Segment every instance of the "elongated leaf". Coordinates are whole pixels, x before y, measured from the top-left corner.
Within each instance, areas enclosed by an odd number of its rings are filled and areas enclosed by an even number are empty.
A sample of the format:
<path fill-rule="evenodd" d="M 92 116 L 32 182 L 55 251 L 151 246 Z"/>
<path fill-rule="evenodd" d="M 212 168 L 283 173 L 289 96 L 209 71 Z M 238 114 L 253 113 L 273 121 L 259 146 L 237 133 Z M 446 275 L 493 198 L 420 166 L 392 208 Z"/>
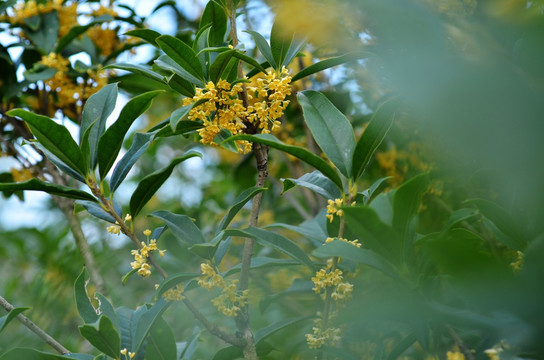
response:
<path fill-rule="evenodd" d="M 110 191 L 114 192 L 123 181 L 134 164 L 146 150 L 150 144 L 153 134 L 147 133 L 136 133 L 133 138 L 133 141 L 131 146 L 127 152 L 116 165 L 113 171 L 110 183 Z"/>
<path fill-rule="evenodd" d="M 121 342 L 120 337 L 108 316 L 101 315 L 98 324 L 98 328 L 94 325 L 83 325 L 78 328 L 82 336 L 86 339 L 97 349 L 107 355 L 114 358 L 118 358 L 119 356 Z"/>
<path fill-rule="evenodd" d="M 28 348 L 15 348 L 8 351 L 0 356 L 0 360 L 23 360 L 21 359 L 28 360 L 66 360 L 66 357 L 60 355 L 41 352 L 34 349 Z"/>
<path fill-rule="evenodd" d="M 183 120 L 187 120 L 190 110 L 208 101 L 208 99 L 201 99 L 197 101 L 190 104 L 177 109 L 173 112 L 172 113 L 170 117 L 170 124 L 172 131 L 176 131 L 178 127 L 179 122 Z"/>
<path fill-rule="evenodd" d="M 195 88 L 194 84 L 186 80 L 177 74 L 173 74 L 168 80 L 167 82 L 170 87 L 174 90 L 185 96 L 189 97 L 193 97 L 195 94 Z"/>
<path fill-rule="evenodd" d="M 41 151 L 44 153 L 48 160 L 49 160 L 63 172 L 68 175 L 84 184 L 86 183 L 84 177 L 77 171 L 72 169 L 49 151 L 38 142 L 34 142 L 33 145 L 37 147 Z"/>
<path fill-rule="evenodd" d="M 101 314 L 106 316 L 110 319 L 118 334 L 122 333 L 121 332 L 120 322 L 113 306 L 107 298 L 103 295 L 99 293 L 96 293 L 95 298 L 98 300 L 99 304 L 98 308 Z"/>
<path fill-rule="evenodd" d="M 246 77 L 249 79 L 258 74 L 259 72 L 263 72 L 263 71 L 256 68 L 253 69 L 247 73 Z M 269 68 L 271 66 L 266 60 L 260 63 L 259 62 L 259 67 L 263 69 Z M 264 73 L 266 73 L 265 71 Z"/>
<path fill-rule="evenodd" d="M 348 62 L 354 60 L 363 58 L 369 55 L 368 53 L 364 52 L 352 52 L 354 53 L 349 53 L 336 57 L 329 58 L 325 60 L 320 61 L 307 67 L 303 69 L 292 77 L 292 83 L 303 78 L 314 74 L 329 68 Z"/>
<path fill-rule="evenodd" d="M 162 35 L 155 40 L 159 46 L 167 55 L 188 72 L 203 82 L 203 71 L 202 66 L 193 49 L 181 40 L 169 35 Z"/>
<path fill-rule="evenodd" d="M 21 191 L 25 190 L 32 191 L 40 191 L 48 193 L 52 195 L 69 198 L 83 200 L 87 200 L 95 202 L 97 201 L 92 195 L 86 192 L 65 186 L 48 183 L 42 181 L 35 178 L 23 182 L 17 183 L 0 183 L 0 191 Z"/>
<path fill-rule="evenodd" d="M 251 258 L 250 269 L 257 269 L 273 267 L 282 267 L 294 265 L 298 265 L 301 263 L 297 260 L 285 259 L 281 259 L 262 256 L 255 256 Z M 240 272 L 241 264 L 237 264 L 231 268 L 222 275 L 225 277 Z"/>
<path fill-rule="evenodd" d="M 270 41 L 270 48 L 276 64 L 276 69 L 280 70 L 284 62 L 293 39 L 293 34 L 287 34 L 284 29 L 282 29 L 277 20 L 273 25 L 271 30 Z"/>
<path fill-rule="evenodd" d="M 234 50 L 229 50 L 223 52 L 218 55 L 210 67 L 210 71 L 209 76 L 210 80 L 216 83 L 218 82 L 227 68 L 236 51 Z"/>
<path fill-rule="evenodd" d="M 146 354 L 146 359 L 161 360 L 177 360 L 177 351 L 176 342 L 172 330 L 166 321 L 161 317 L 159 317 L 151 329 L 147 339 Z"/>
<path fill-rule="evenodd" d="M 275 223 L 267 226 L 267 228 L 272 227 L 278 227 L 294 231 L 302 235 L 312 241 L 313 245 L 319 246 L 323 244 L 328 235 L 325 228 L 324 230 L 315 219 L 311 219 L 304 222 L 298 226 L 282 223 Z"/>
<path fill-rule="evenodd" d="M 175 61 L 167 55 L 161 55 L 158 59 L 154 60 L 154 64 L 162 69 L 170 71 L 189 82 L 198 86 L 202 87 L 204 86 L 204 82 L 185 69 Z"/>
<path fill-rule="evenodd" d="M 74 289 L 76 302 L 76 306 L 79 314 L 85 323 L 95 323 L 98 321 L 99 317 L 91 303 L 89 298 L 87 294 L 86 288 L 88 280 L 88 274 L 85 268 L 81 271 L 75 282 Z"/>
<path fill-rule="evenodd" d="M 206 242 L 200 230 L 188 216 L 184 215 L 179 215 L 166 211 L 157 211 L 151 214 L 151 216 L 157 217 L 165 222 L 172 231 L 175 236 L 180 240 L 188 244 L 193 244 L 204 243 Z"/>
<path fill-rule="evenodd" d="M 199 129 L 203 127 L 203 124 L 195 121 L 182 120 L 178 122 L 175 132 L 168 126 L 163 127 L 162 129 L 155 133 L 154 138 L 166 137 L 178 135 L 182 135 L 194 132 Z"/>
<path fill-rule="evenodd" d="M 306 45 L 306 39 L 297 39 L 295 34 L 295 38 L 293 40 L 283 61 L 282 66 L 288 67 L 288 66 L 292 61 Z"/>
<path fill-rule="evenodd" d="M 268 134 L 252 135 L 241 134 L 229 138 L 227 141 L 240 140 L 246 140 L 264 144 L 290 154 L 298 158 L 311 165 L 321 172 L 335 183 L 335 184 L 339 189 L 343 188 L 341 179 L 332 167 L 324 160 L 318 156 L 303 148 L 282 143 L 272 135 Z"/>
<path fill-rule="evenodd" d="M 17 307 L 19 308 L 14 308 L 8 312 L 9 313 L 1 317 L 0 318 L 0 334 L 8 324 L 20 314 L 26 310 L 31 308 L 27 307 Z"/>
<path fill-rule="evenodd" d="M 395 115 L 395 111 L 397 107 L 397 102 L 393 99 L 386 102 L 380 106 L 372 117 L 369 124 L 358 141 L 353 154 L 352 164 L 353 170 L 353 179 L 355 180 L 359 178 L 368 164 L 375 151 L 382 142 L 392 125 Z"/>
<path fill-rule="evenodd" d="M 367 189 L 362 192 L 362 194 L 364 198 L 364 204 L 367 205 L 378 195 L 383 191 L 384 185 L 385 184 L 387 180 L 391 179 L 393 177 L 384 177 L 377 180 Z"/>
<path fill-rule="evenodd" d="M 161 34 L 153 30 L 149 29 L 136 29 L 127 32 L 123 35 L 138 37 L 146 41 L 152 45 L 157 46 L 156 41 L 156 40 Z"/>
<path fill-rule="evenodd" d="M 410 223 L 417 214 L 422 195 L 427 190 L 429 182 L 429 178 L 427 173 L 423 173 L 410 179 L 398 188 L 395 194 L 393 202 L 393 227 L 406 241 L 408 240 Z"/>
<path fill-rule="evenodd" d="M 252 187 L 245 190 L 234 200 L 234 204 L 229 210 L 222 220 L 217 230 L 216 229 L 216 234 L 227 228 L 227 227 L 236 215 L 243 207 L 246 203 L 259 193 L 268 189 L 260 187 Z"/>
<path fill-rule="evenodd" d="M 397 278 L 397 271 L 393 265 L 377 253 L 371 250 L 362 248 L 358 248 L 347 242 L 339 240 L 335 240 L 316 249 L 311 254 L 320 258 L 328 258 L 337 256 L 347 260 L 354 261 L 374 268 L 393 278 Z"/>
<path fill-rule="evenodd" d="M 266 68 L 254 59 L 250 57 L 239 51 L 235 51 L 233 56 L 248 64 L 252 66 L 256 69 L 264 73 L 266 73 Z"/>
<path fill-rule="evenodd" d="M 455 211 L 451 214 L 447 222 L 444 226 L 442 230 L 442 234 L 449 230 L 455 225 L 461 222 L 471 218 L 478 214 L 477 213 L 474 209 L 467 208 L 463 208 Z"/>
<path fill-rule="evenodd" d="M 371 208 L 367 207 L 355 206 L 357 207 L 347 207 L 343 208 L 346 226 L 360 241 L 364 246 L 379 254 L 390 262 L 395 264 L 399 262 L 402 256 L 402 243 L 399 235 L 390 227 L 382 222 L 375 211 Z"/>
<path fill-rule="evenodd" d="M 134 121 L 150 107 L 152 102 L 153 98 L 162 92 L 162 90 L 148 92 L 137 96 L 131 99 L 122 110 L 117 121 L 108 128 L 101 137 L 98 144 L 98 160 L 100 176 L 103 180 L 113 165 L 119 153 L 125 136 Z"/>
<path fill-rule="evenodd" d="M 116 221 L 113 216 L 106 212 L 100 205 L 95 202 L 88 201 L 84 200 L 79 200 L 75 202 L 81 205 L 92 215 L 98 218 L 109 222 L 115 224 Z"/>
<path fill-rule="evenodd" d="M 209 46 L 220 46 L 224 43 L 227 30 L 227 17 L 223 8 L 217 2 L 213 1 L 209 1 L 205 8 L 200 21 L 199 28 L 200 29 L 205 27 L 211 24 L 210 31 L 208 36 Z"/>
<path fill-rule="evenodd" d="M 170 275 L 165 279 L 161 282 L 155 293 L 155 298 L 158 299 L 163 293 L 177 285 L 182 282 L 193 279 L 202 275 L 198 273 L 183 273 L 178 273 Z"/>
<path fill-rule="evenodd" d="M 146 337 L 153 326 L 158 320 L 162 314 L 166 310 L 170 303 L 165 300 L 161 298 L 150 308 L 145 310 L 138 319 L 136 324 L 133 324 L 132 333 L 133 333 L 132 350 L 133 352 L 138 353 Z"/>
<path fill-rule="evenodd" d="M 90 129 L 88 135 L 89 139 L 90 163 L 90 168 L 94 170 L 97 164 L 97 158 L 98 144 L 101 137 L 105 130 L 107 120 L 115 108 L 118 94 L 118 87 L 116 83 L 112 84 L 108 84 L 97 92 L 89 97 L 84 106 L 82 114 L 82 118 L 80 130 L 80 144 L 82 147 L 84 134 Z"/>
<path fill-rule="evenodd" d="M 38 22 L 39 28 L 32 32 L 30 29 L 25 29 L 25 36 L 30 39 L 36 48 L 40 50 L 41 53 L 46 54 L 53 52 L 58 38 L 59 22 L 57 11 L 49 12 L 35 17 L 42 21 Z M 26 18 L 25 22 L 30 18 Z"/>
<path fill-rule="evenodd" d="M 283 253 L 296 260 L 300 263 L 307 266 L 313 270 L 314 266 L 312 262 L 308 257 L 305 252 L 292 241 L 287 238 L 275 233 L 262 229 L 254 227 L 249 227 L 249 228 L 242 230 L 233 229 L 225 230 L 225 235 L 230 236 L 234 236 L 249 237 L 255 239 L 260 245 L 271 247 Z"/>
<path fill-rule="evenodd" d="M 3 13 L 7 8 L 11 7 L 16 4 L 17 0 L 5 0 L 4 2 L 3 0 L 1 4 L 0 2 L 0 13 Z"/>
<path fill-rule="evenodd" d="M 104 22 L 114 20 L 113 16 L 107 15 L 103 15 L 96 18 L 91 22 L 85 25 L 76 26 L 72 27 L 68 33 L 63 37 L 59 41 L 55 50 L 56 53 L 60 53 L 69 43 L 95 25 L 100 24 Z"/>
<path fill-rule="evenodd" d="M 305 187 L 313 191 L 322 196 L 326 199 L 335 199 L 341 197 L 341 193 L 336 186 L 329 178 L 325 177 L 322 173 L 318 171 L 313 171 L 315 172 L 305 174 L 297 179 L 282 179 L 283 183 L 283 193 L 289 190 L 297 185 L 300 186 Z"/>
<path fill-rule="evenodd" d="M 311 318 L 308 316 L 303 316 L 301 317 L 293 318 L 285 320 L 281 320 L 270 325 L 260 329 L 256 331 L 254 336 L 256 344 L 277 332 L 282 330 L 299 322 Z"/>
<path fill-rule="evenodd" d="M 208 78 L 208 70 L 210 62 L 210 54 L 206 52 L 201 54 L 201 50 L 206 48 L 210 46 L 208 42 L 208 38 L 211 24 L 210 24 L 204 28 L 200 28 L 196 35 L 195 34 L 195 39 L 193 43 L 193 49 L 197 54 L 197 56 L 203 68 L 205 78 Z"/>
<path fill-rule="evenodd" d="M 72 169 L 85 177 L 87 170 L 84 166 L 84 158 L 78 146 L 67 129 L 63 126 L 56 123 L 48 117 L 43 116 L 21 109 L 13 109 L 6 113 L 10 116 L 16 116 L 22 118 L 28 125 L 33 134 L 42 145 L 64 163 Z"/>
<path fill-rule="evenodd" d="M 355 146 L 355 136 L 350 122 L 323 94 L 312 90 L 308 90 L 299 93 L 297 97 L 302 107 L 305 121 L 317 143 L 325 154 L 344 176 L 348 178 L 352 176 L 352 159 Z"/>
<path fill-rule="evenodd" d="M 115 64 L 109 65 L 103 68 L 106 69 L 113 68 L 127 71 L 144 76 L 145 77 L 160 83 L 164 83 L 163 78 L 161 75 L 151 70 L 151 68 L 147 66 L 135 64 L 123 63 L 117 63 Z"/>
<path fill-rule="evenodd" d="M 30 82 L 35 82 L 40 81 L 47 80 L 51 78 L 56 74 L 58 70 L 54 68 L 44 66 L 40 64 L 41 65 L 36 65 L 31 69 L 24 72 L 23 75 L 25 79 Z"/>
<path fill-rule="evenodd" d="M 255 31 L 253 31 L 247 30 L 249 31 L 244 31 L 250 34 L 253 38 L 257 47 L 263 56 L 267 61 L 273 68 L 277 68 L 277 64 L 271 50 L 270 46 L 264 37 L 259 33 Z"/>
<path fill-rule="evenodd" d="M 140 212 L 143 207 L 151 198 L 155 193 L 170 176 L 175 167 L 180 163 L 192 157 L 201 157 L 201 153 L 191 152 L 175 159 L 166 167 L 143 178 L 138 185 L 130 200 L 130 213 L 134 218 Z"/>

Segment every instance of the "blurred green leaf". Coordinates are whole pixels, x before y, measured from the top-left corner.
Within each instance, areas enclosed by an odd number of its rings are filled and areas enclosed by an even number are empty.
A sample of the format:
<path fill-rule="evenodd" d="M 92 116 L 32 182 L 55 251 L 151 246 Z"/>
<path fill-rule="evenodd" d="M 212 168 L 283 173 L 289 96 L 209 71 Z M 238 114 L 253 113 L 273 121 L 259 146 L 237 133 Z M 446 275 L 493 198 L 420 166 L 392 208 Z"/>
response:
<path fill-rule="evenodd" d="M 30 348 L 16 348 L 8 351 L 0 356 L 0 360 L 59 360 L 63 360 L 67 359 L 67 357 L 59 355 L 41 352 Z"/>
<path fill-rule="evenodd" d="M 82 336 L 86 339 L 97 349 L 105 354 L 114 358 L 118 358 L 119 356 L 121 342 L 120 337 L 109 318 L 102 314 L 97 324 L 92 325 L 88 324 L 80 326 L 79 330 Z"/>
<path fill-rule="evenodd" d="M 81 175 L 86 176 L 87 170 L 84 166 L 84 158 L 78 146 L 67 129 L 63 126 L 58 124 L 51 119 L 45 116 L 35 114 L 31 112 L 21 109 L 14 109 L 7 112 L 7 115 L 20 117 L 27 123 L 33 134 L 39 142 L 65 164 Z"/>
<path fill-rule="evenodd" d="M 118 118 L 103 134 L 100 138 L 98 144 L 98 155 L 97 153 L 99 167 L 100 177 L 104 179 L 116 160 L 122 145 L 125 136 L 134 121 L 148 109 L 151 105 L 153 98 L 162 92 L 162 90 L 152 91 L 133 97 L 122 109 Z"/>
<path fill-rule="evenodd" d="M 352 52 L 338 56 L 326 59 L 313 64 L 303 69 L 296 74 L 292 78 L 292 83 L 303 78 L 314 74 L 335 66 L 351 61 L 359 59 L 364 57 L 369 54 L 365 52 Z"/>
<path fill-rule="evenodd" d="M 137 310 L 134 314 L 131 330 L 133 338 L 132 339 L 132 352 L 138 353 L 151 329 L 154 325 L 161 317 L 161 316 L 168 307 L 171 304 L 162 298 L 149 308 L 144 305 Z"/>
<path fill-rule="evenodd" d="M 137 216 L 143 207 L 170 176 L 177 165 L 186 160 L 193 157 L 202 157 L 201 153 L 191 152 L 173 160 L 168 166 L 145 177 L 139 182 L 130 199 L 130 213 L 133 217 Z"/>
<path fill-rule="evenodd" d="M 153 213 L 150 215 L 160 219 L 164 221 L 168 226 L 176 237 L 180 240 L 188 244 L 194 244 L 205 243 L 206 241 L 200 230 L 188 216 L 184 215 L 179 215 L 166 211 L 161 210 Z"/>
<path fill-rule="evenodd" d="M 86 288 L 89 277 L 87 271 L 84 267 L 83 269 L 77 278 L 75 282 L 74 289 L 77 309 L 81 317 L 85 323 L 89 324 L 97 322 L 99 318 L 94 307 L 93 307 L 87 294 Z"/>
<path fill-rule="evenodd" d="M 60 53 L 70 42 L 79 36 L 84 33 L 90 28 L 98 24 L 114 20 L 112 16 L 108 15 L 103 15 L 96 18 L 88 24 L 84 25 L 76 26 L 72 27 L 68 33 L 63 37 L 59 41 L 55 50 L 56 53 Z"/>
<path fill-rule="evenodd" d="M 34 29 L 30 28 L 25 31 L 25 35 L 30 39 L 36 48 L 40 50 L 45 54 L 53 52 L 58 38 L 59 22 L 58 16 L 56 11 L 52 11 L 38 16 L 40 21 L 37 23 L 39 27 Z M 24 23 L 29 23 L 25 21 L 30 18 L 26 18 Z"/>
<path fill-rule="evenodd" d="M 125 63 L 115 63 L 117 64 L 112 64 L 104 67 L 104 69 L 109 69 L 111 68 L 123 70 L 135 73 L 162 84 L 163 82 L 163 77 L 159 74 L 153 71 L 150 67 L 142 65 Z"/>
<path fill-rule="evenodd" d="M 188 273 L 182 272 L 184 273 L 177 273 L 170 275 L 160 283 L 155 292 L 155 298 L 157 299 L 168 290 L 174 287 L 178 284 L 197 277 L 202 275 L 198 273 Z"/>
<path fill-rule="evenodd" d="M 300 317 L 292 318 L 285 320 L 278 321 L 272 324 L 260 329 L 256 331 L 254 336 L 256 345 L 257 344 L 273 334 L 301 321 L 311 318 L 307 316 L 302 316 Z"/>
<path fill-rule="evenodd" d="M 157 46 L 156 41 L 157 38 L 162 35 L 158 32 L 150 29 L 137 29 L 129 31 L 124 34 L 130 36 L 138 37 L 142 39 L 155 46 Z"/>
<path fill-rule="evenodd" d="M 294 156 L 313 166 L 327 177 L 332 180 L 339 189 L 343 188 L 341 179 L 334 169 L 323 159 L 307 150 L 301 147 L 284 144 L 272 135 L 268 134 L 250 135 L 241 134 L 229 138 L 225 141 L 244 140 L 261 143 L 285 152 Z"/>
<path fill-rule="evenodd" d="M 423 194 L 427 189 L 429 185 L 429 177 L 427 173 L 418 175 L 405 182 L 396 190 L 393 202 L 393 227 L 402 237 L 405 243 L 405 247 L 411 247 L 410 241 L 414 241 L 412 232 L 415 232 L 416 229 L 410 229 L 412 221 L 416 217 Z"/>
<path fill-rule="evenodd" d="M 277 64 L 276 63 L 269 44 L 268 43 L 264 37 L 259 33 L 255 31 L 248 30 L 244 32 L 246 32 L 250 34 L 255 42 L 257 47 L 263 56 L 266 60 L 273 68 L 277 68 Z"/>
<path fill-rule="evenodd" d="M 77 204 L 81 205 L 90 214 L 98 218 L 109 222 L 115 224 L 116 222 L 115 218 L 104 210 L 98 203 L 85 200 L 77 200 L 76 203 Z"/>
<path fill-rule="evenodd" d="M 45 66 L 40 64 L 36 64 L 33 68 L 24 72 L 23 75 L 26 80 L 30 82 L 34 82 L 47 80 L 51 78 L 56 74 L 58 70 L 54 68 Z"/>
<path fill-rule="evenodd" d="M 208 40 L 209 46 L 222 46 L 224 43 L 227 30 L 227 17 L 224 10 L 221 5 L 214 1 L 209 1 L 206 6 L 200 20 L 199 29 L 206 28 L 204 27 L 210 26 L 210 32 L 209 30 Z"/>
<path fill-rule="evenodd" d="M 361 194 L 363 195 L 364 199 L 364 204 L 367 205 L 379 194 L 384 190 L 386 182 L 387 181 L 393 177 L 389 176 L 388 177 L 384 177 L 377 180 L 367 189 L 362 192 Z"/>
<path fill-rule="evenodd" d="M 147 339 L 146 354 L 146 359 L 153 360 L 177 360 L 177 351 L 175 338 L 171 328 L 165 320 L 161 316 L 152 327 Z"/>
<path fill-rule="evenodd" d="M 270 41 L 270 49 L 273 57 L 276 64 L 276 70 L 281 70 L 281 66 L 285 65 L 284 61 L 287 55 L 289 49 L 293 40 L 293 34 L 287 34 L 285 30 L 281 28 L 278 21 L 275 21 L 273 25 L 271 30 Z"/>
<path fill-rule="evenodd" d="M 352 177 L 352 158 L 356 143 L 355 138 L 351 124 L 347 118 L 321 93 L 313 90 L 307 90 L 298 93 L 297 97 L 302 107 L 305 121 L 318 145 L 329 159 L 346 178 Z"/>
<path fill-rule="evenodd" d="M 395 115 L 396 103 L 394 100 L 390 100 L 380 106 L 373 115 L 368 126 L 367 126 L 357 144 L 353 153 L 352 165 L 353 167 L 353 176 L 354 180 L 358 179 L 364 171 L 375 151 L 382 142 L 392 125 Z"/>
<path fill-rule="evenodd" d="M 281 259 L 262 256 L 255 256 L 251 258 L 250 269 L 256 269 L 274 267 L 281 267 L 293 265 L 299 265 L 300 261 L 296 260 L 286 259 Z M 229 276 L 239 272 L 241 268 L 241 264 L 237 264 L 224 273 L 223 276 Z"/>
<path fill-rule="evenodd" d="M 210 66 L 209 77 L 212 82 L 217 83 L 221 79 L 223 74 L 227 68 L 234 55 L 236 51 L 232 49 L 233 50 L 229 50 L 221 52 Z"/>

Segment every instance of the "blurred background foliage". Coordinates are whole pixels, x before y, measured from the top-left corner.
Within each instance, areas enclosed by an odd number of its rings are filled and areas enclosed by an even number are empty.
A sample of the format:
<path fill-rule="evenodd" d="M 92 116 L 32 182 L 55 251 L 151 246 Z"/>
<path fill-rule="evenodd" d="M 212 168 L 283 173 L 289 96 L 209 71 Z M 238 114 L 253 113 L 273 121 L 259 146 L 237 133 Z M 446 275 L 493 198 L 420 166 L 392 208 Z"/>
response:
<path fill-rule="evenodd" d="M 322 90 L 351 121 L 359 136 L 378 104 L 395 95 L 401 99 L 404 107 L 362 181 L 367 185 L 384 176 L 391 176 L 384 193 L 375 198 L 373 207 L 385 224 L 395 191 L 413 176 L 429 171 L 431 181 L 421 205 L 410 286 L 399 283 L 370 268 L 360 267 L 351 304 L 341 312 L 337 321 L 346 323 L 345 350 L 338 358 L 382 358 L 381 353 L 418 359 L 447 357 L 445 349 L 456 350 L 455 336 L 460 336 L 468 348 L 475 349 L 474 359 L 492 358 L 484 350 L 501 349 L 501 358 L 542 358 L 544 351 L 544 290 L 542 285 L 544 246 L 544 167 L 540 156 L 544 151 L 544 2 L 519 0 L 249 0 L 242 2 L 240 25 L 267 34 L 275 13 L 284 28 L 308 35 L 310 45 L 292 66 L 302 68 L 319 58 L 356 51 L 366 51 L 369 56 L 303 81 L 298 87 Z M 11 227 L 10 210 L 21 204 L 12 198 L 1 203 L 0 282 L 0 294 L 19 306 L 33 306 L 26 314 L 69 348 L 86 349 L 75 329 L 79 321 L 74 306 L 72 285 L 83 263 L 73 240 L 68 223 L 54 202 L 43 199 L 34 224 Z M 148 207 L 149 212 L 160 209 L 188 214 L 205 233 L 210 233 L 236 195 L 254 183 L 254 170 L 251 155 L 239 156 L 222 149 L 201 147 L 205 159 L 182 164 Z M 129 270 L 130 242 L 107 233 L 103 223 L 82 216 L 83 226 L 113 304 L 135 307 L 148 300 L 154 284 L 133 279 L 122 287 L 120 277 Z M 261 224 L 268 225 L 277 222 L 296 224 L 313 219 L 324 207 L 326 202 L 302 188 L 283 193 L 280 178 L 297 178 L 309 170 L 302 163 L 279 152 L 272 152 L 269 191 L 265 192 Z M 254 313 L 252 321 L 257 324 L 318 309 L 306 286 L 311 275 L 287 267 L 277 270 L 257 270 L 251 280 L 269 296 L 253 295 L 251 303 L 268 311 Z M 123 8 L 120 0 L 113 9 L 137 11 L 116 17 L 101 31 L 112 30 L 118 41 L 129 27 L 169 22 L 171 33 L 183 39 L 193 36 L 203 6 L 202 2 L 175 1 L 156 2 L 157 10 L 144 20 L 137 2 Z M 152 145 L 131 174 L 134 186 L 140 178 L 168 162 L 172 154 L 195 146 L 193 139 L 173 137 Z M 41 90 L 24 83 L 7 67 L 14 66 L 2 55 L 2 112 L 21 105 L 32 106 Z M 278 138 L 319 152 L 303 122 L 300 108 L 294 100 L 286 111 L 287 122 Z M 270 341 L 293 359 L 310 357 L 304 337 L 309 325 L 273 336 Z M 3 121 L 1 128 L 5 182 L 18 178 L 26 168 L 6 158 L 13 156 L 6 142 L 20 146 L 24 137 Z M 144 131 L 168 117 L 181 100 L 167 93 L 158 98 L 139 126 Z M 0 353 L 16 345 L 47 349 L 23 327 L 13 323 L 0 337 Z M 175 270 L 183 258 L 184 266 L 198 268 L 198 260 L 167 234 L 162 240 L 172 257 L 165 257 L 165 270 Z M 136 74 L 107 74 L 130 96 L 150 90 L 149 82 Z M 89 60 L 92 72 L 115 60 L 100 43 L 81 42 L 85 52 L 96 54 Z M 40 109 L 48 115 L 61 114 L 78 123 L 78 104 L 62 104 L 53 96 L 48 106 Z M 199 337 L 200 345 L 193 358 L 209 359 L 221 346 L 208 337 Z M 201 330 L 191 322 L 170 321 L 179 339 L 190 339 Z M 448 229 L 454 210 L 470 208 L 472 212 Z M 173 306 L 169 319 L 192 318 L 184 307 Z M 154 50 L 144 47 L 132 61 L 151 62 Z M 29 72 L 37 58 L 36 49 L 30 49 L 23 62 Z M 70 77 L 75 84 L 91 79 L 87 68 Z M 239 261 L 235 247 L 225 258 L 225 270 Z M 136 44 L 120 42 L 109 47 L 126 53 Z M 151 217 L 140 231 L 160 225 Z M 235 220 L 243 224 L 249 212 L 244 210 Z M 250 39 L 245 37 L 247 52 L 255 51 Z M 4 18 L 3 30 L 7 35 L 10 19 Z M 285 230 L 284 234 L 296 239 L 300 235 Z"/>

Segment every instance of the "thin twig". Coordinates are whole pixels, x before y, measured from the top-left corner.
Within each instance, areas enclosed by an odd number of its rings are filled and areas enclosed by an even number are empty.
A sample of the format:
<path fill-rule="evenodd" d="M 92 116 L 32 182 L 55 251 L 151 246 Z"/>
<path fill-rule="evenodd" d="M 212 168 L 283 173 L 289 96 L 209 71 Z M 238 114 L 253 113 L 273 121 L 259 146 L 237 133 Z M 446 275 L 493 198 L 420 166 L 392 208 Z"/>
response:
<path fill-rule="evenodd" d="M 49 345 L 55 349 L 58 352 L 63 355 L 71 353 L 65 347 L 44 331 L 28 318 L 22 314 L 18 314 L 16 317 L 21 323 L 37 335 Z M 9 303 L 6 299 L 0 296 L 0 304 L 8 313 L 15 308 L 15 307 Z"/>

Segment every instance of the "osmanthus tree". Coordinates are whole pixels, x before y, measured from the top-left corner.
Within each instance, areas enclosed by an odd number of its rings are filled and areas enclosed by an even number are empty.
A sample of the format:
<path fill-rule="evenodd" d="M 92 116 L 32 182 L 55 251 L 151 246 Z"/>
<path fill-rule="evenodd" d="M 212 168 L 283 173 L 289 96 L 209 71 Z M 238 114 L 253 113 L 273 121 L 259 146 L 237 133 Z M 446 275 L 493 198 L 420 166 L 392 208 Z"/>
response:
<path fill-rule="evenodd" d="M 0 183 L 0 190 L 10 192 L 32 190 L 74 200 L 91 215 L 108 223 L 107 232 L 126 235 L 134 243 L 130 255 L 117 260 L 133 268 L 121 279 L 125 285 L 131 276 L 162 278 L 148 302 L 134 310 L 115 303 L 103 293 L 87 294 L 88 271 L 83 269 L 75 282 L 76 307 L 83 321 L 78 332 L 94 347 L 90 354 L 71 352 L 21 315 L 25 308 L 15 308 L 0 298 L 9 313 L 0 319 L 0 332 L 17 316 L 61 354 L 56 355 L 29 348 L 14 348 L 0 355 L 0 359 L 189 359 L 196 355 L 215 359 L 300 358 L 429 358 L 467 359 L 498 356 L 499 352 L 537 356 L 533 344 L 508 335 L 508 324 L 527 326 L 517 315 L 480 311 L 477 304 L 489 296 L 470 295 L 485 280 L 500 276 L 507 289 L 528 290 L 516 280 L 530 242 L 540 234 L 510 221 L 508 212 L 491 201 L 476 199 L 439 219 L 440 223 L 423 235 L 420 224 L 423 198 L 437 174 L 424 172 L 384 192 L 389 178 L 369 176 L 366 169 L 397 119 L 407 115 L 401 98 L 390 96 L 375 109 L 362 131 L 323 93 L 308 88 L 295 93 L 293 86 L 299 80 L 352 59 L 363 58 L 369 54 L 356 51 L 318 61 L 294 73 L 289 66 L 302 55 L 308 39 L 276 20 L 268 37 L 249 29 L 256 51 L 254 57 L 238 39 L 237 14 L 244 9 L 237 0 L 209 0 L 193 35 L 181 38 L 138 27 L 125 34 L 153 45 L 159 56 L 147 65 L 101 61 L 105 70 L 117 69 L 129 72 L 146 81 L 147 90 L 130 98 L 113 124 L 106 126 L 123 83 L 102 84 L 86 95 L 69 96 L 79 130 L 77 141 L 66 127 L 51 118 L 52 113 L 41 112 L 21 102 L 1 115 L 29 131 L 25 139 L 42 152 L 67 181 L 39 175 L 25 181 Z M 153 197 L 181 162 L 206 155 L 194 150 L 178 149 L 168 165 L 144 176 L 135 187 L 127 204 L 120 205 L 118 192 L 127 175 L 152 144 L 174 138 L 185 143 L 187 137 L 199 145 L 218 146 L 255 160 L 256 183 L 242 190 L 217 221 L 162 209 L 145 214 Z M 325 206 L 302 223 L 286 222 L 259 227 L 264 195 L 270 190 L 269 166 L 280 160 L 268 156 L 276 151 L 305 164 L 306 174 L 283 178 L 283 194 L 298 187 L 323 197 Z M 160 93 L 175 93 L 179 106 L 168 110 L 169 117 L 146 131 L 131 135 L 131 145 L 123 155 L 120 151 L 132 125 Z M 54 51 L 32 73 L 58 77 L 62 45 L 83 42 L 93 23 L 70 31 L 42 53 Z M 276 135 L 300 115 L 319 152 L 279 140 Z M 60 16 L 60 2 L 27 3 L 15 12 L 27 10 L 32 16 L 21 16 L 25 33 L 37 18 Z M 177 323 L 193 323 L 193 319 L 206 330 L 181 339 L 171 328 Z M 271 284 L 284 268 L 292 272 L 291 282 L 285 291 L 273 292 Z M 57 102 L 64 86 L 42 76 L 43 90 Z M 539 272 L 532 257 L 523 273 L 529 284 Z M 177 318 L 169 308 L 179 301 L 190 316 Z M 244 208 L 250 208 L 247 225 L 234 220 Z M 161 224 L 152 230 L 147 225 L 151 218 Z M 165 248 L 168 236 L 176 239 L 172 248 Z M 287 108 L 301 108 L 301 114 Z"/>

